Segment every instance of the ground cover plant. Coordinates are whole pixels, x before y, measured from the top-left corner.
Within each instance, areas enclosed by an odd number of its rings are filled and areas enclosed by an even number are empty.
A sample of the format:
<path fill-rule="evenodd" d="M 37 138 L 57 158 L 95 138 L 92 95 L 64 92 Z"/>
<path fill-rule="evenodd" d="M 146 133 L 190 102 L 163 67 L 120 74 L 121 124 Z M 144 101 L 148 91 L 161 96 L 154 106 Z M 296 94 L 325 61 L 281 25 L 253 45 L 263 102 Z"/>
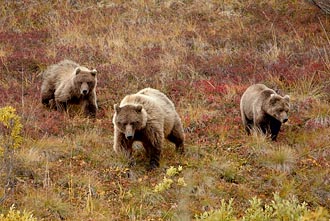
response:
<path fill-rule="evenodd" d="M 0 6 L 0 136 L 1 140 L 0 159 L 0 218 L 6 220 L 257 220 L 329 220 L 330 190 L 330 83 L 330 18 L 316 6 L 304 0 L 283 1 L 248 0 L 218 1 L 201 0 L 173 1 L 97 1 L 4 1 Z M 134 154 L 137 164 L 130 168 L 126 159 L 115 154 L 113 150 L 113 105 L 127 95 L 146 87 L 152 87 L 162 91 L 173 101 L 182 120 L 185 132 L 185 155 L 178 155 L 170 142 L 165 143 L 159 168 L 151 171 L 146 170 L 147 163 L 143 148 L 137 143 Z M 43 107 L 40 95 L 41 73 L 50 65 L 63 59 L 70 59 L 98 70 L 97 90 L 99 109 L 95 119 L 86 118 L 83 114 L 61 113 Z M 289 94 L 292 104 L 288 123 L 283 125 L 275 143 L 258 134 L 246 135 L 240 119 L 239 100 L 246 88 L 253 83 L 262 83 L 282 94 Z M 8 115 L 17 120 L 8 123 Z M 14 130 L 14 124 L 23 126 Z"/>

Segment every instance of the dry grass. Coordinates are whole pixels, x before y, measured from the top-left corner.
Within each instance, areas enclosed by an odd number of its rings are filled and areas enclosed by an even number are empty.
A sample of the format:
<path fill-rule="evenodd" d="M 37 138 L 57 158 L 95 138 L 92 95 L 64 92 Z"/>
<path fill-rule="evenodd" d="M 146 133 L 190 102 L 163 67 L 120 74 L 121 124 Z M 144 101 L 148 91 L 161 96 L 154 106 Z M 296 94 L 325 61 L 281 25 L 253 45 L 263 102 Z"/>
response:
<path fill-rule="evenodd" d="M 283 199 L 295 196 L 301 202 L 307 202 L 310 209 L 316 213 L 329 210 L 330 166 L 329 79 L 330 72 L 329 51 L 330 21 L 320 10 L 304 1 L 228 1 L 171 1 L 77 1 L 48 2 L 28 1 L 7 1 L 0 6 L 0 106 L 12 105 L 22 118 L 24 142 L 15 153 L 15 184 L 12 192 L 1 205 L 0 213 L 6 213 L 13 203 L 17 209 L 31 211 L 37 219 L 54 220 L 191 220 L 197 215 L 220 209 L 222 199 L 226 202 L 233 198 L 234 217 L 242 217 L 252 198 L 258 197 L 269 203 L 273 198 L 273 193 L 278 192 Z M 164 92 L 173 100 L 182 119 L 186 141 L 186 153 L 182 156 L 177 154 L 173 145 L 166 141 L 163 149 L 160 168 L 153 171 L 146 171 L 147 162 L 143 148 L 136 144 L 134 155 L 137 164 L 129 169 L 127 160 L 113 152 L 113 128 L 111 120 L 113 113 L 113 105 L 127 95 L 145 87 L 154 87 Z M 74 110 L 64 114 L 44 108 L 40 101 L 40 74 L 47 66 L 65 58 L 72 59 L 79 63 L 98 70 L 98 101 L 100 109 L 95 120 L 86 118 Z M 268 138 L 257 133 L 247 136 L 241 125 L 239 106 L 240 96 L 249 85 L 258 82 L 264 83 L 282 93 L 291 95 L 292 107 L 288 123 L 282 126 L 277 142 L 271 142 Z M 180 176 L 184 177 L 187 186 L 174 185 L 166 191 L 159 193 L 154 191 L 156 185 L 162 182 L 168 168 L 184 166 Z M 4 178 L 1 173 L 0 180 L 1 187 L 5 187 Z"/>

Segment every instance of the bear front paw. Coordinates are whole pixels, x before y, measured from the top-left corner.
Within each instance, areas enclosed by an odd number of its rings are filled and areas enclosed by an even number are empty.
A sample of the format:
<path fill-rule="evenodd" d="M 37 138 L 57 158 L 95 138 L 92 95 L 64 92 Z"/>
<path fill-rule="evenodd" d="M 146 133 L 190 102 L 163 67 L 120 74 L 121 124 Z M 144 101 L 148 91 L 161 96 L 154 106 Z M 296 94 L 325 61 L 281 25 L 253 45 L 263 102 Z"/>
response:
<path fill-rule="evenodd" d="M 150 164 L 148 168 L 148 171 L 150 171 L 154 169 L 159 167 L 159 162 L 155 161 L 156 160 L 152 160 L 151 159 Z"/>

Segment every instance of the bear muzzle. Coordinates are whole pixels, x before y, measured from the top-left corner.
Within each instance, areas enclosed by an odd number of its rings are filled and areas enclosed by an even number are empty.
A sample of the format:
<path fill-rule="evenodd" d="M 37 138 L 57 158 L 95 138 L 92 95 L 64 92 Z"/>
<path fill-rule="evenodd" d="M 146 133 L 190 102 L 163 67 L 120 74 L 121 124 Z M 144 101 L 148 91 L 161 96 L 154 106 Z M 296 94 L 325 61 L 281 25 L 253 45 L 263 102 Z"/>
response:
<path fill-rule="evenodd" d="M 288 118 L 284 118 L 283 120 L 282 118 L 282 123 L 286 123 L 288 120 Z"/>
<path fill-rule="evenodd" d="M 89 88 L 87 83 L 83 83 L 81 86 L 80 91 L 81 95 L 87 95 L 89 92 Z"/>
<path fill-rule="evenodd" d="M 130 135 L 125 135 L 125 136 L 127 140 L 131 140 L 135 137 L 133 135 L 129 134 Z"/>
<path fill-rule="evenodd" d="M 134 131 L 132 125 L 128 124 L 127 126 L 126 124 L 125 136 L 127 140 L 132 140 L 134 137 Z"/>
<path fill-rule="evenodd" d="M 125 136 L 127 140 L 132 140 L 134 138 L 134 134 L 132 133 L 125 133 Z"/>

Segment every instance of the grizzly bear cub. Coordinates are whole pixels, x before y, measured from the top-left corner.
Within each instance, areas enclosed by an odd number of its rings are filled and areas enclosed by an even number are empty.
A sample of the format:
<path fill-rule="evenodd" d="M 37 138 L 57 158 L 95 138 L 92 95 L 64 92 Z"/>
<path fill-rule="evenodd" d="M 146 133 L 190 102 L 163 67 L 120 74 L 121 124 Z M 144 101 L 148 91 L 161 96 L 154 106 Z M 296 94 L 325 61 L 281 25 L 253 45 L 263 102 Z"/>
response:
<path fill-rule="evenodd" d="M 164 142 L 164 137 L 176 145 L 176 150 L 182 153 L 184 150 L 184 133 L 182 124 L 179 116 L 175 109 L 173 102 L 163 93 L 155 89 L 150 88 L 146 88 L 135 94 L 128 95 L 121 101 L 120 105 L 116 104 L 114 106 L 115 113 L 113 117 L 114 131 L 114 149 L 116 152 L 123 151 L 128 154 L 128 156 L 131 160 L 132 152 L 132 145 L 134 141 L 141 141 L 146 151 L 147 155 L 150 159 L 149 169 L 159 167 L 159 163 L 161 152 Z"/>
<path fill-rule="evenodd" d="M 289 103 L 290 99 L 288 95 L 286 95 L 283 97 L 278 94 L 273 90 L 269 88 L 262 84 L 256 84 L 249 87 L 244 93 L 241 98 L 240 102 L 240 106 L 241 114 L 243 125 L 248 134 L 250 134 L 252 129 L 262 130 L 260 131 L 267 135 L 270 135 L 272 140 L 276 140 L 278 134 L 280 130 L 282 123 L 288 122 Z"/>
<path fill-rule="evenodd" d="M 67 104 L 79 104 L 83 108 L 86 115 L 88 116 L 95 117 L 98 108 L 97 103 L 96 90 L 97 78 L 96 76 L 97 72 L 95 69 L 91 70 L 76 63 L 70 60 L 64 60 L 56 64 L 50 66 L 44 71 L 42 75 L 43 79 L 41 90 L 42 103 L 47 106 L 54 107 L 60 111 L 65 111 L 67 108 Z"/>

